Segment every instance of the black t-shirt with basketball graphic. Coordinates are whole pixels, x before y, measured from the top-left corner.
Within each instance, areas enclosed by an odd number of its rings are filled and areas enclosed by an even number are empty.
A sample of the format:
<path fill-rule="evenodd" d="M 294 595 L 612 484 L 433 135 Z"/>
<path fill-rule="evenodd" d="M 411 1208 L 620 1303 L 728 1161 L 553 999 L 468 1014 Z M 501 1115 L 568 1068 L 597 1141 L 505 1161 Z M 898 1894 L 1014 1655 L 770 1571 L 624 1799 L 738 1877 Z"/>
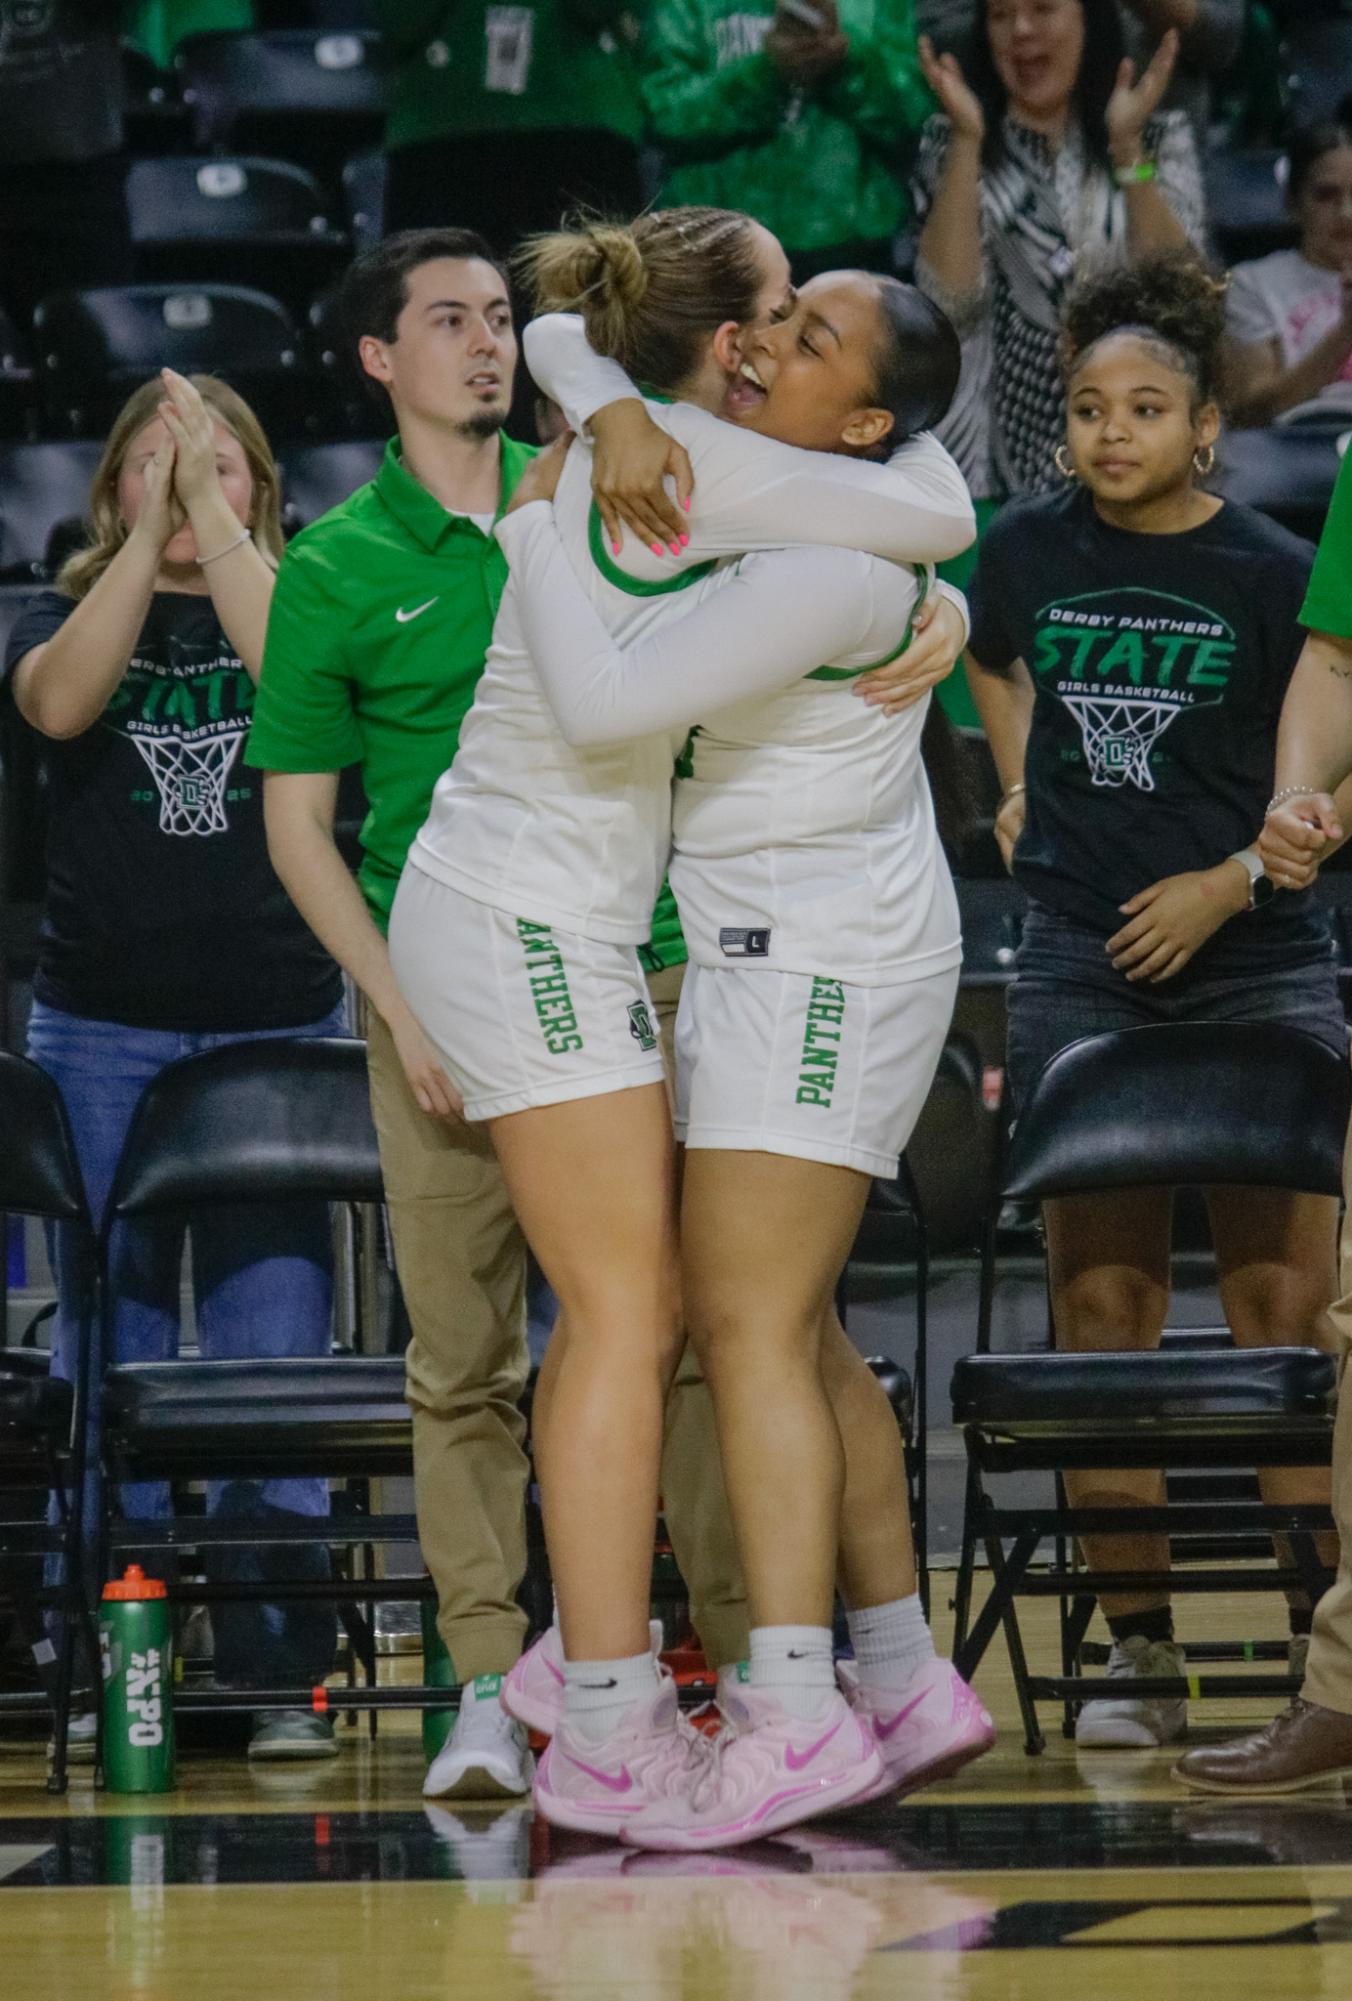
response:
<path fill-rule="evenodd" d="M 1079 487 L 1010 503 L 990 526 L 970 585 L 971 653 L 981 666 L 1000 673 L 1021 657 L 1037 689 L 1025 766 L 1027 820 L 1015 854 L 1014 875 L 1030 896 L 1109 935 L 1123 924 L 1119 905 L 1162 877 L 1213 866 L 1257 837 L 1272 788 L 1278 713 L 1304 637 L 1298 621 L 1314 555 L 1312 547 L 1255 511 L 1230 502 L 1198 528 L 1172 535 L 1135 534 L 1105 524 Z M 1329 949 L 1327 925 L 1311 893 L 1280 892 L 1267 906 L 1224 925 L 1196 957 L 1214 974 L 1323 958 Z"/>
<path fill-rule="evenodd" d="M 244 767 L 241 756 L 255 691 L 206 596 L 156 593 L 127 671 L 99 722 L 76 738 L 57 742 L 28 732 L 48 775 L 47 885 L 35 993 L 42 1002 L 76 1015 L 183 1032 L 225 1032 L 308 1024 L 324 1017 L 341 999 L 340 976 L 289 900 L 268 859 L 263 821 L 261 775 Z M 72 599 L 52 591 L 36 599 L 11 628 L 3 665 L 6 685 L 19 658 L 54 635 L 75 608 Z"/>

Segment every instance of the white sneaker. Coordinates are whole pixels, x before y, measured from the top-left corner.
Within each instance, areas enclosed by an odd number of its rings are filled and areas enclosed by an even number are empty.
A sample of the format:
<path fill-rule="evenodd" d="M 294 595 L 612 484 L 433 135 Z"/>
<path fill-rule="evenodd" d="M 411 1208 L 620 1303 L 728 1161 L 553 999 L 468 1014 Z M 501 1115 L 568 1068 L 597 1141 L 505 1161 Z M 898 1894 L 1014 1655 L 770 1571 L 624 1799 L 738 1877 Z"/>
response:
<path fill-rule="evenodd" d="M 535 1763 L 529 1751 L 525 1728 L 504 1712 L 500 1699 L 502 1676 L 484 1674 L 465 1686 L 457 1719 L 450 1738 L 432 1762 L 423 1785 L 424 1797 L 481 1800 L 521 1797 L 530 1791 Z"/>
<path fill-rule="evenodd" d="M 1184 1676 L 1187 1670 L 1184 1650 L 1174 1641 L 1152 1642 L 1142 1635 L 1132 1633 L 1123 1641 L 1113 1643 L 1107 1668 L 1107 1677 L 1124 1682 L 1123 1696 L 1091 1700 L 1079 1711 L 1074 1741 L 1082 1748 L 1130 1748 L 1153 1749 L 1182 1737 L 1187 1728 L 1187 1709 L 1185 1697 L 1132 1697 L 1129 1684 L 1138 1677 Z"/>

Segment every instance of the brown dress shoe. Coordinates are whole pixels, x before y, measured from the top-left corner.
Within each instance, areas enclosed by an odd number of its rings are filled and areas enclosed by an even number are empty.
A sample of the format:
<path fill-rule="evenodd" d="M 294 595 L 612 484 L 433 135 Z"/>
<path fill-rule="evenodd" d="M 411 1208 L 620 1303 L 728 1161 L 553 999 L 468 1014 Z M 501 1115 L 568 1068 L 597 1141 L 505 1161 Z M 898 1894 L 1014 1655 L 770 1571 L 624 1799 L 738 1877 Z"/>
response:
<path fill-rule="evenodd" d="M 1279 1715 L 1261 1732 L 1217 1746 L 1196 1748 L 1186 1753 L 1173 1768 L 1173 1776 L 1188 1787 L 1212 1793 L 1253 1795 L 1290 1793 L 1352 1774 L 1352 1716 L 1297 1698 L 1288 1710 Z"/>

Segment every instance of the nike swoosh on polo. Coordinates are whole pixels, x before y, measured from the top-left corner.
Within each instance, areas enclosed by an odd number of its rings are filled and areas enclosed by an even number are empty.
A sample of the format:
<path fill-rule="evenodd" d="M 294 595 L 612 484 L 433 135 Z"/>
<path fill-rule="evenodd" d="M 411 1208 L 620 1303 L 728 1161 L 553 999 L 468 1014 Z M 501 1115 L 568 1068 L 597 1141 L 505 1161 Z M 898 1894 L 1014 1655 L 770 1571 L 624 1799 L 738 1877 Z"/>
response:
<path fill-rule="evenodd" d="M 928 1691 L 924 1691 L 885 1723 L 880 1720 L 875 1721 L 873 1727 L 875 1736 L 885 1742 L 907 1717 L 925 1698 Z"/>
<path fill-rule="evenodd" d="M 785 1763 L 788 1769 L 796 1772 L 804 1769 L 831 1740 L 840 1728 L 844 1718 L 838 1717 L 837 1721 L 827 1733 L 805 1751 L 799 1753 L 790 1747 L 785 1750 Z"/>
<path fill-rule="evenodd" d="M 575 1766 L 608 1790 L 618 1793 L 626 1792 L 632 1789 L 633 1781 L 627 1766 L 622 1766 L 618 1777 L 608 1774 L 583 1762 L 570 1753 L 563 1753 Z"/>
<path fill-rule="evenodd" d="M 438 601 L 439 595 L 415 608 L 406 610 L 402 608 L 396 610 L 395 616 L 398 623 L 406 623 L 418 617 Z"/>

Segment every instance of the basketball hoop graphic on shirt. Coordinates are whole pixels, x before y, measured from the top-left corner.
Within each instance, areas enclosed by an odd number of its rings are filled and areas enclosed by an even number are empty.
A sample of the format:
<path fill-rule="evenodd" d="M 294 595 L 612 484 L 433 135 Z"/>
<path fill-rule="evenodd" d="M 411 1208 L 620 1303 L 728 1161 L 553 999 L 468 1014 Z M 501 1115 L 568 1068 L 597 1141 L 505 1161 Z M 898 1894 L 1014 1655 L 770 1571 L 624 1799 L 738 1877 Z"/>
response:
<path fill-rule="evenodd" d="M 1093 785 L 1101 787 L 1120 787 L 1132 783 L 1145 792 L 1156 789 L 1149 761 L 1151 748 L 1180 712 L 1179 706 L 1143 700 L 1104 698 L 1062 693 L 1061 698 L 1078 723 Z"/>
<path fill-rule="evenodd" d="M 229 831 L 224 799 L 228 776 L 246 732 L 233 731 L 197 742 L 175 736 L 151 737 L 135 734 L 130 737 L 154 777 L 160 802 L 159 831 L 180 836 L 211 835 Z"/>
<path fill-rule="evenodd" d="M 138 795 L 144 805 L 157 804 L 159 832 L 176 837 L 211 837 L 230 830 L 231 776 L 245 740 L 253 704 L 253 685 L 238 659 L 221 649 L 170 639 L 167 659 L 134 658 L 105 715 L 105 724 L 130 741 L 154 780 L 154 794 L 144 789 Z"/>
<path fill-rule="evenodd" d="M 1146 794 L 1157 790 L 1155 749 L 1177 717 L 1224 701 L 1237 653 L 1235 631 L 1222 616 L 1189 600 L 1138 587 L 1126 586 L 1048 603 L 1039 611 L 1035 646 L 1029 664 L 1038 683 L 1061 702 L 1075 720 L 1091 782 L 1097 788 L 1134 788 Z"/>

